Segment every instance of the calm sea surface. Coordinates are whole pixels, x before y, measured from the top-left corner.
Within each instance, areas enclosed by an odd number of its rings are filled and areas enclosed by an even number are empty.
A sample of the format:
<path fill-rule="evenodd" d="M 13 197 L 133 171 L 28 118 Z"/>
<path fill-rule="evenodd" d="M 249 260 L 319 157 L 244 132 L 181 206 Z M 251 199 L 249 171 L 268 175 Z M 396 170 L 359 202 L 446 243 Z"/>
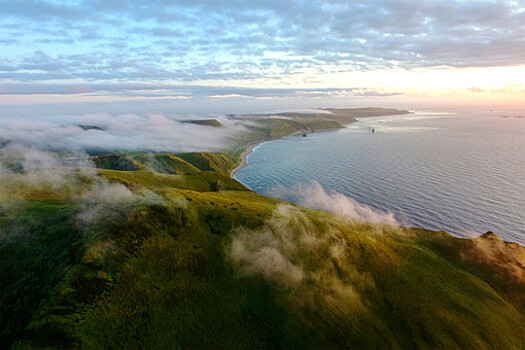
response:
<path fill-rule="evenodd" d="M 235 177 L 258 193 L 270 194 L 279 186 L 292 186 L 316 180 L 326 189 L 339 192 L 376 209 L 393 212 L 398 220 L 405 225 L 447 231 L 456 235 L 468 237 L 491 230 L 504 239 L 525 244 L 525 112 L 492 111 L 479 113 L 417 112 L 411 115 L 364 118 L 342 130 L 310 134 L 306 137 L 296 136 L 260 144 L 248 158 L 248 166 L 236 173 Z"/>

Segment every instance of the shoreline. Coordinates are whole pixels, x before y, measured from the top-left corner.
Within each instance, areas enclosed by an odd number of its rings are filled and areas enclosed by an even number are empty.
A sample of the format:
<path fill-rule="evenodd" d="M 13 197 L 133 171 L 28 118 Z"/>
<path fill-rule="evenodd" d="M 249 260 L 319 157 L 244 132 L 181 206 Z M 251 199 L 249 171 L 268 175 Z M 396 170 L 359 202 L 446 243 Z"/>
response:
<path fill-rule="evenodd" d="M 278 138 L 268 139 L 264 140 L 252 141 L 243 146 L 244 149 L 240 156 L 241 160 L 239 164 L 230 172 L 230 177 L 235 180 L 238 181 L 235 177 L 235 173 L 244 168 L 248 165 L 247 161 L 247 157 L 253 152 L 256 147 L 266 142 L 274 141 L 279 140 L 285 139 L 289 137 L 306 134 L 310 134 L 313 132 L 319 133 L 322 132 L 328 132 L 332 131 L 341 130 L 341 128 L 333 128 L 335 129 L 330 129 L 315 131 L 298 131 L 282 137 Z M 250 189 L 247 185 L 244 184 L 242 185 Z"/>
<path fill-rule="evenodd" d="M 273 141 L 284 139 L 289 137 L 298 135 L 316 133 L 337 131 L 346 128 L 347 125 L 353 124 L 359 121 L 359 118 L 368 118 L 368 116 L 361 116 L 359 117 L 354 117 L 355 120 L 350 122 L 351 123 L 342 124 L 340 128 L 335 128 L 320 130 L 301 131 L 297 131 L 285 136 L 278 138 L 273 138 L 262 140 L 252 141 L 243 146 L 244 149 L 240 156 L 241 160 L 239 164 L 230 172 L 230 177 L 235 180 L 238 181 L 235 177 L 235 173 L 246 167 L 248 165 L 247 161 L 247 157 L 251 154 L 256 147 L 263 143 Z M 411 114 L 414 112 L 408 111 L 408 113 L 398 114 L 393 115 L 404 115 Z M 388 116 L 391 114 L 386 114 L 383 116 L 372 116 L 375 117 L 381 117 Z M 242 185 L 251 190 L 247 185 L 243 184 Z"/>
<path fill-rule="evenodd" d="M 254 141 L 250 142 L 244 146 L 243 147 L 244 149 L 240 156 L 241 160 L 239 164 L 230 172 L 230 177 L 235 180 L 238 181 L 235 177 L 235 173 L 244 168 L 248 165 L 247 161 L 247 157 L 251 154 L 256 147 L 263 143 L 272 140 L 261 140 L 259 141 Z M 243 186 L 247 187 L 244 183 Z"/>

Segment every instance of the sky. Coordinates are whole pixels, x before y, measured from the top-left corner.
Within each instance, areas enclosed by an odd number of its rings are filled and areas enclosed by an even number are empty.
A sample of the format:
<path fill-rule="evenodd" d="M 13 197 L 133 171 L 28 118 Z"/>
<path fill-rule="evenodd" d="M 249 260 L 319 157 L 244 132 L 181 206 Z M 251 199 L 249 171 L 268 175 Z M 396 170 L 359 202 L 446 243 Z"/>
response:
<path fill-rule="evenodd" d="M 205 0 L 180 1 L 166 0 L 88 0 L 84 1 L 50 0 L 0 0 L 0 116 L 18 116 L 93 113 L 163 113 L 167 115 L 195 115 L 232 112 L 237 113 L 288 108 L 374 106 L 413 108 L 448 106 L 467 106 L 525 108 L 525 1 L 444 0 L 440 1 L 353 1 L 233 0 L 227 1 Z"/>

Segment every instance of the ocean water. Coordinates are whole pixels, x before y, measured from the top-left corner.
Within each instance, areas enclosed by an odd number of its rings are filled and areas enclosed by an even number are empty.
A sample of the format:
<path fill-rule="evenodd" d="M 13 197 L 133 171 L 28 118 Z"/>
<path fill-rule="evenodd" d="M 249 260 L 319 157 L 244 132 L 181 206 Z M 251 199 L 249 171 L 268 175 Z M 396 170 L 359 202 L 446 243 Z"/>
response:
<path fill-rule="evenodd" d="M 260 144 L 248 157 L 248 166 L 234 174 L 239 181 L 261 194 L 275 195 L 275 189 L 318 181 L 326 190 L 339 192 L 375 209 L 394 213 L 397 220 L 406 226 L 421 227 L 433 230 L 444 230 L 461 237 L 472 237 L 490 230 L 507 240 L 525 244 L 525 112 L 493 111 L 470 113 L 420 111 L 410 115 L 364 118 L 341 130 L 308 134 L 308 137 L 295 136 Z M 280 199 L 291 200 L 284 195 Z"/>

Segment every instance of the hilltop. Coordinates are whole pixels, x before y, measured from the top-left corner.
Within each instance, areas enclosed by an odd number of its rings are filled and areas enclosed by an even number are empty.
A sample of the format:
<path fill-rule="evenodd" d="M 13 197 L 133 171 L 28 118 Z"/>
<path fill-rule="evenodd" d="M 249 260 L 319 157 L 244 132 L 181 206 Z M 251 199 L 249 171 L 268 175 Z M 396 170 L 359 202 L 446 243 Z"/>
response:
<path fill-rule="evenodd" d="M 216 171 L 202 171 L 200 160 L 213 157 L 213 154 L 185 156 L 194 169 L 178 162 L 168 171 L 175 174 L 139 170 L 98 169 L 95 174 L 69 173 L 63 184 L 51 191 L 26 184 L 8 194 L 13 200 L 2 202 L 2 344 L 15 342 L 15 348 L 82 347 L 86 348 L 132 347 L 132 348 L 187 347 L 461 347 L 461 348 L 521 348 L 525 312 L 523 290 L 525 286 L 523 271 L 525 248 L 515 243 L 505 243 L 491 233 L 472 240 L 455 238 L 443 232 L 362 223 L 320 211 L 310 210 L 253 193 L 229 177 Z M 180 163 L 191 171 L 185 175 L 176 174 Z M 146 159 L 152 155 L 133 157 L 140 167 L 146 166 L 136 159 Z M 169 155 L 169 159 L 182 159 L 180 155 Z"/>

